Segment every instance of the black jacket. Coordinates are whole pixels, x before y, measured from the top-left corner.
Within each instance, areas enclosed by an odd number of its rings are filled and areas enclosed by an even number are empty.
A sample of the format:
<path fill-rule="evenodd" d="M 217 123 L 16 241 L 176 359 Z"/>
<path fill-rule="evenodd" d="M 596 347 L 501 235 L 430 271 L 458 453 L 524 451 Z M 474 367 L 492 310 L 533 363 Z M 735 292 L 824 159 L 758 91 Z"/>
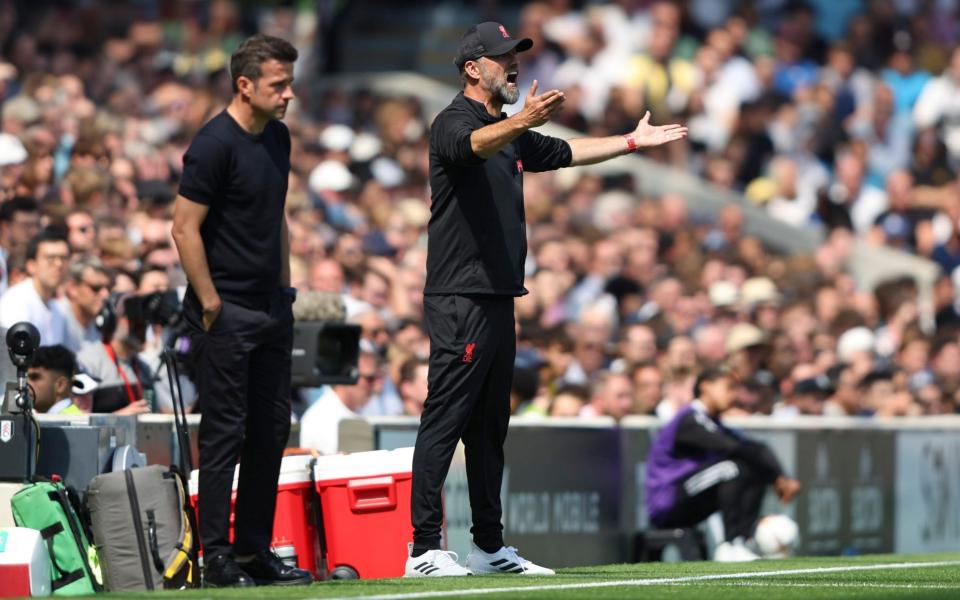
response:
<path fill-rule="evenodd" d="M 572 156 L 569 143 L 528 130 L 486 161 L 472 152 L 470 136 L 473 131 L 506 118 L 491 116 L 481 103 L 465 97 L 462 92 L 437 117 L 432 125 L 430 144 L 430 180 L 432 191 L 431 217 L 428 228 L 428 250 L 425 294 L 481 294 L 511 296 L 524 295 L 524 266 L 527 249 L 523 197 L 523 171 L 539 172 L 569 166 Z"/>

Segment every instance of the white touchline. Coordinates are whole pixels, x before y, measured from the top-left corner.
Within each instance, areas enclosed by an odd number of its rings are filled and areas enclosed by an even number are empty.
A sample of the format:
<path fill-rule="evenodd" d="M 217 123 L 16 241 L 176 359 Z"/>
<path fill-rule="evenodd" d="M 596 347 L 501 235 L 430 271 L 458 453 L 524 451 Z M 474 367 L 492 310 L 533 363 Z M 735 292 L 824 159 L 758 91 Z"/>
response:
<path fill-rule="evenodd" d="M 759 581 L 723 581 L 713 584 L 716 586 L 733 588 L 737 587 L 778 588 L 784 587 L 795 588 L 851 588 L 862 589 L 869 588 L 892 589 L 911 589 L 960 590 L 960 584 L 954 585 L 932 583 L 908 584 L 864 582 L 844 582 L 814 583 Z M 682 582 L 673 584 L 679 587 L 695 587 L 700 582 Z"/>
<path fill-rule="evenodd" d="M 467 596 L 508 593 L 544 591 L 554 591 L 616 587 L 650 586 L 670 584 L 684 584 L 696 582 L 771 577 L 790 575 L 819 574 L 895 569 L 914 569 L 947 566 L 960 566 L 960 560 L 947 561 L 861 565 L 853 565 L 841 567 L 829 567 L 738 573 L 728 573 L 670 578 L 636 579 L 596 582 L 553 584 L 488 588 L 480 588 L 440 591 L 402 593 L 370 596 L 357 596 L 337 598 L 331 600 L 355 600 L 359 598 L 366 600 L 414 600 L 427 598 Z"/>

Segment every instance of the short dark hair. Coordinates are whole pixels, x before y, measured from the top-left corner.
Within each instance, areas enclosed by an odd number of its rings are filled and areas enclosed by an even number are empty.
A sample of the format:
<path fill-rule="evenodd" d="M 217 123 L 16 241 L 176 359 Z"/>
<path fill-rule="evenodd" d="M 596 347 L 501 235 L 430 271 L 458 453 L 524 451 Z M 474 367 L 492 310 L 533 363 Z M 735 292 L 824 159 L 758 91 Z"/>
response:
<path fill-rule="evenodd" d="M 294 63 L 298 57 L 298 52 L 294 46 L 285 40 L 276 37 L 263 34 L 257 34 L 244 40 L 231 56 L 230 71 L 233 93 L 239 92 L 237 80 L 242 76 L 255 81 L 262 75 L 261 66 L 263 62 L 272 59 L 287 63 Z"/>
<path fill-rule="evenodd" d="M 416 372 L 419 367 L 428 364 L 426 360 L 418 357 L 413 357 L 404 361 L 400 368 L 399 377 L 399 383 L 404 383 L 414 381 L 416 378 Z"/>
<path fill-rule="evenodd" d="M 35 353 L 32 367 L 44 368 L 69 378 L 72 378 L 76 372 L 77 366 L 76 359 L 74 353 L 63 345 L 58 344 L 49 346 L 40 346 Z"/>
<path fill-rule="evenodd" d="M 0 204 L 0 222 L 11 222 L 15 213 L 19 212 L 40 213 L 39 205 L 35 199 L 25 196 L 15 196 L 9 200 Z"/>
<path fill-rule="evenodd" d="M 69 246 L 68 240 L 61 228 L 53 227 L 47 227 L 42 230 L 35 237 L 31 239 L 27 246 L 26 257 L 27 260 L 36 260 L 39 245 L 43 243 L 54 242 L 63 242 Z"/>
<path fill-rule="evenodd" d="M 715 381 L 724 378 L 734 378 L 734 376 L 728 368 L 718 367 L 720 368 L 709 368 L 702 371 L 696 378 L 693 389 L 694 398 L 699 398 L 701 393 L 702 385 L 707 382 Z"/>

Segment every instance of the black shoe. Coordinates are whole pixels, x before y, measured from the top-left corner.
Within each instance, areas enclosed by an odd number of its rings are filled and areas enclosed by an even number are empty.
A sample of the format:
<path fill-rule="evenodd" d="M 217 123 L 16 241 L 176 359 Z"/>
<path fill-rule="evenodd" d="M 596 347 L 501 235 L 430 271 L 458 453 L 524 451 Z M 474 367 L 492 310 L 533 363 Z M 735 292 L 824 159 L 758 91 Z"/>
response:
<path fill-rule="evenodd" d="M 285 563 L 271 551 L 260 551 L 250 559 L 240 563 L 242 567 L 253 579 L 256 585 L 310 585 L 313 581 L 313 575 L 306 570 L 291 566 Z"/>
<path fill-rule="evenodd" d="M 255 583 L 253 578 L 241 568 L 232 556 L 228 554 L 221 554 L 213 557 L 205 563 L 203 571 L 203 587 L 208 588 L 235 587 L 253 587 Z"/>

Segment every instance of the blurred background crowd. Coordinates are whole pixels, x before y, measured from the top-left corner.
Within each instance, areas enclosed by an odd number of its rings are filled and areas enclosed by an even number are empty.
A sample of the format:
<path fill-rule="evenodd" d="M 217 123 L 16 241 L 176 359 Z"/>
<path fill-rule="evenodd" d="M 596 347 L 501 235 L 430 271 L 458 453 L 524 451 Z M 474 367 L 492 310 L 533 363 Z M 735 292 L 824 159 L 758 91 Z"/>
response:
<path fill-rule="evenodd" d="M 579 170 L 524 176 L 529 237 L 526 295 L 516 301 L 519 344 L 514 381 L 515 413 L 557 416 L 653 414 L 666 418 L 691 399 L 693 379 L 704 367 L 728 364 L 742 384 L 734 411 L 740 414 L 906 416 L 960 411 L 960 202 L 955 173 L 960 164 L 960 3 L 952 0 L 796 1 L 689 0 L 681 2 L 552 0 L 526 3 L 481 3 L 489 13 L 508 9 L 518 15 L 514 35 L 534 38 L 534 49 L 521 55 L 520 82 L 567 92 L 558 123 L 592 136 L 629 132 L 648 108 L 658 123 L 681 122 L 690 126 L 689 141 L 648 152 L 647 156 L 735 192 L 791 227 L 821 229 L 823 242 L 809 255 L 779 255 L 745 232 L 743 207 L 732 202 L 711 219 L 692 214 L 682 194 L 646 197 L 630 174 L 604 176 Z M 292 238 L 292 277 L 299 290 L 341 294 L 349 321 L 363 327 L 358 384 L 296 392 L 297 415 L 324 395 L 335 394 L 347 415 L 419 414 L 426 392 L 427 341 L 421 321 L 429 199 L 427 143 L 432 114 L 402 89 L 390 94 L 314 84 L 337 67 L 334 29 L 345 9 L 341 2 L 277 3 L 258 8 L 235 2 L 27 3 L 0 1 L 2 132 L 0 136 L 0 324 L 7 327 L 25 315 L 41 324 L 45 344 L 61 344 L 100 379 L 110 378 L 94 319 L 112 291 L 148 295 L 186 285 L 170 235 L 171 209 L 185 150 L 195 131 L 229 101 L 228 55 L 245 35 L 260 31 L 288 38 L 302 51 L 296 67 L 298 97 L 286 120 L 293 139 L 288 216 Z M 865 290 L 845 267 L 857 239 L 924 257 L 939 265 L 940 276 L 926 296 L 912 277 L 893 277 Z M 148 398 L 124 411 L 170 410 L 157 358 L 169 322 L 151 324 L 129 361 Z M 71 395 L 63 381 L 54 400 Z"/>

